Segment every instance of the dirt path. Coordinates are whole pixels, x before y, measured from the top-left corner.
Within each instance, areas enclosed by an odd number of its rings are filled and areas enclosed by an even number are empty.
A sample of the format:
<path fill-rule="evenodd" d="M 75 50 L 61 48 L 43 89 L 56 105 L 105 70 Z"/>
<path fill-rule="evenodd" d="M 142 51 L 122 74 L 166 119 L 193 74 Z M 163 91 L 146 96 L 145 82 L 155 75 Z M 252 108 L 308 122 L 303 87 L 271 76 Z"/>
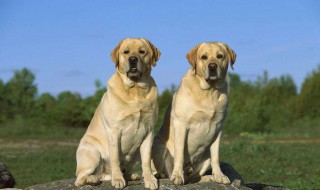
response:
<path fill-rule="evenodd" d="M 79 143 L 78 141 L 65 141 L 67 140 L 60 141 L 48 140 L 28 139 L 16 141 L 5 139 L 0 138 L 0 149 L 3 148 L 33 148 L 33 149 L 45 147 L 51 147 L 55 146 L 66 147 L 77 147 Z M 273 139 L 251 140 L 246 140 L 244 141 L 249 143 L 256 144 L 265 144 L 269 143 L 274 144 L 309 144 L 307 143 L 319 144 L 320 142 L 320 138 L 304 138 L 306 139 L 300 138 L 294 139 L 290 138 L 292 139 Z M 230 144 L 235 142 L 236 141 L 224 140 L 223 143 L 226 144 Z"/>
<path fill-rule="evenodd" d="M 33 148 L 50 147 L 54 146 L 69 147 L 74 147 L 78 146 L 79 142 L 75 141 L 62 141 L 44 140 L 29 139 L 18 141 L 11 141 L 7 139 L 1 139 L 0 137 L 0 149 L 3 148 Z"/>

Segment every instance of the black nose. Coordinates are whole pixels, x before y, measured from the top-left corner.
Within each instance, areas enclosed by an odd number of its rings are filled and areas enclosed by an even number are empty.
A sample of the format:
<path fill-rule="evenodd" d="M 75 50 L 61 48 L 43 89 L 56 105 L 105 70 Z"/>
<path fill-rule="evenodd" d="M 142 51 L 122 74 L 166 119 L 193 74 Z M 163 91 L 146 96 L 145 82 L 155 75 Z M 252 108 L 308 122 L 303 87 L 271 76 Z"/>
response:
<path fill-rule="evenodd" d="M 215 63 L 210 63 L 208 66 L 209 70 L 216 70 L 217 68 L 217 64 Z"/>
<path fill-rule="evenodd" d="M 138 59 L 136 56 L 132 56 L 130 57 L 129 58 L 129 63 L 135 65 L 137 63 Z"/>

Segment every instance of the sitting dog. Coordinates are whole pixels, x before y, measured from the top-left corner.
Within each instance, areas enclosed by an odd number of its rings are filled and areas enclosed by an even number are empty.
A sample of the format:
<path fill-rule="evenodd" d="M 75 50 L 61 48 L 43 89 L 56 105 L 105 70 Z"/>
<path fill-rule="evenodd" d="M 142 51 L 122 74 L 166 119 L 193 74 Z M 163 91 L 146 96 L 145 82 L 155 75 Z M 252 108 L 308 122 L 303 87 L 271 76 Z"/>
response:
<path fill-rule="evenodd" d="M 153 139 L 153 129 L 155 125 L 158 113 L 157 92 L 157 88 L 153 78 L 150 76 L 151 70 L 151 66 L 155 66 L 160 56 L 160 51 L 147 40 L 140 38 L 128 38 L 121 41 L 117 47 L 111 52 L 111 57 L 116 66 L 116 71 L 109 80 L 107 90 L 103 96 L 101 101 L 95 112 L 90 124 L 85 134 L 81 140 L 76 154 L 77 162 L 76 179 L 75 184 L 77 187 L 89 184 L 95 185 L 104 180 L 111 180 L 112 186 L 119 188 L 123 188 L 126 184 L 126 180 L 134 180 L 140 178 L 135 174 L 130 175 L 130 169 L 137 160 L 141 158 L 144 181 L 146 188 L 155 189 L 158 187 L 156 178 L 152 175 L 151 166 L 151 151 Z"/>
<path fill-rule="evenodd" d="M 192 182 L 197 178 L 203 181 L 214 181 L 220 183 L 226 184 L 230 183 L 229 179 L 221 172 L 219 161 L 219 145 L 223 127 L 222 125 L 227 113 L 228 89 L 226 78 L 229 63 L 232 68 L 236 58 L 235 52 L 223 43 L 213 42 L 211 43 L 202 43 L 193 48 L 186 56 L 191 66 L 191 67 L 183 77 L 181 83 L 173 97 L 172 101 L 166 110 L 164 121 L 159 133 L 156 137 L 152 149 L 153 169 L 162 176 L 169 177 L 174 184 L 180 185 L 186 182 Z M 212 170 L 212 175 L 202 177 L 209 168 L 211 164 Z"/>

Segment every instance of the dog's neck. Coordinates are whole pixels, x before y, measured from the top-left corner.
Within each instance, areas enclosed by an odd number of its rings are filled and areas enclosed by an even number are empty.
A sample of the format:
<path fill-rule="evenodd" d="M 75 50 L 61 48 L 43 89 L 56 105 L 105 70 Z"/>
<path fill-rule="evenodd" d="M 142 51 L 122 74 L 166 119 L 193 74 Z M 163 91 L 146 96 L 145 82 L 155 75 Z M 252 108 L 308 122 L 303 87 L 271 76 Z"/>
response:
<path fill-rule="evenodd" d="M 201 89 L 204 90 L 216 89 L 217 90 L 222 89 L 225 85 L 226 84 L 225 80 L 210 81 L 208 82 L 203 78 L 205 77 L 202 77 L 196 74 L 196 72 L 192 69 L 191 69 L 187 72 L 190 72 L 190 75 L 194 77 L 197 82 L 198 82 Z"/>
<path fill-rule="evenodd" d="M 124 84 L 125 87 L 128 88 L 133 88 L 134 86 L 138 86 L 137 87 L 145 89 L 149 87 L 148 83 L 149 77 L 144 75 L 137 81 L 134 81 L 129 78 L 125 73 L 122 73 L 117 67 L 117 73 L 122 80 Z"/>

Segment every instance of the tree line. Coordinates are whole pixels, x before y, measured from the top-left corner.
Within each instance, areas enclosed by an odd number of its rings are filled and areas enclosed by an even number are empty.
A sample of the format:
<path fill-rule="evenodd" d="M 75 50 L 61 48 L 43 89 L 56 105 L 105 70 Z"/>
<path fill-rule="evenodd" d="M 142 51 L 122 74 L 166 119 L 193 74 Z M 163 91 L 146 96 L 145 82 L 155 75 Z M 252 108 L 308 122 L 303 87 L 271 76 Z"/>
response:
<path fill-rule="evenodd" d="M 320 115 L 320 65 L 307 75 L 301 87 L 301 91 L 298 93 L 296 85 L 290 75 L 283 75 L 279 77 L 269 79 L 267 71 L 253 81 L 243 81 L 238 74 L 229 74 L 230 88 L 228 114 L 225 124 L 225 130 L 229 133 L 237 134 L 241 132 L 266 132 L 275 130 L 282 127 L 289 127 L 298 121 L 304 120 L 319 119 Z M 95 93 L 91 96 L 83 98 L 78 93 L 67 91 L 62 92 L 55 96 L 48 93 L 39 94 L 35 81 L 35 75 L 26 68 L 15 71 L 13 76 L 7 83 L 0 79 L 0 126 L 12 122 L 31 123 L 35 125 L 74 127 L 87 127 L 92 117 L 95 110 L 101 99 L 103 94 L 107 89 L 103 88 L 99 81 L 95 81 L 96 89 Z M 164 90 L 158 97 L 159 105 L 159 116 L 156 129 L 157 131 L 161 125 L 165 111 L 176 89 L 173 84 L 171 87 Z"/>

